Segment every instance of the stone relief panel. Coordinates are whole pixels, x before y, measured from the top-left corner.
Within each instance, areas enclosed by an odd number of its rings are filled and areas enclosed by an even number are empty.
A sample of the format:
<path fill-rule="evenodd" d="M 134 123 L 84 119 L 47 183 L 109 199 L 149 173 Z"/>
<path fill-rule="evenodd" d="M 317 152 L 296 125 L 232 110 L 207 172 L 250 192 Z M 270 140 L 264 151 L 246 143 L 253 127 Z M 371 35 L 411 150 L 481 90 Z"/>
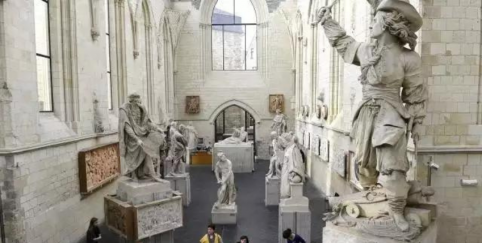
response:
<path fill-rule="evenodd" d="M 272 113 L 277 113 L 275 112 L 279 109 L 283 114 L 284 110 L 284 103 L 285 103 L 283 94 L 270 94 L 269 97 L 269 112 Z"/>
<path fill-rule="evenodd" d="M 138 206 L 136 206 L 136 211 L 135 215 L 137 220 L 137 239 L 139 240 L 177 228 L 182 227 L 183 223 L 182 218 L 182 202 L 181 197 L 175 197 L 175 198 L 160 201 L 149 204 Z"/>
<path fill-rule="evenodd" d="M 304 147 L 308 150 L 309 150 L 312 148 L 310 147 L 311 143 L 311 133 L 307 132 L 309 133 L 305 133 L 304 142 Z"/>
<path fill-rule="evenodd" d="M 316 154 L 314 155 L 320 156 L 320 143 L 321 141 L 319 136 L 317 135 L 315 136 L 314 136 L 312 144 L 312 151 Z"/>
<path fill-rule="evenodd" d="M 185 112 L 188 114 L 198 114 L 200 111 L 200 97 L 198 96 L 186 96 L 186 103 Z"/>
<path fill-rule="evenodd" d="M 346 178 L 346 167 L 347 163 L 346 162 L 347 158 L 347 154 L 342 150 L 333 150 L 333 157 L 331 161 L 332 163 L 332 170 L 337 173 L 343 178 Z"/>
<path fill-rule="evenodd" d="M 322 160 L 326 162 L 329 162 L 330 150 L 330 143 L 328 139 L 326 138 L 322 138 L 320 142 L 320 155 Z"/>
<path fill-rule="evenodd" d="M 79 151 L 79 175 L 80 191 L 82 194 L 86 194 L 90 193 L 96 189 L 101 187 L 105 184 L 110 182 L 120 175 L 120 160 L 118 143 L 114 143 L 98 147 Z"/>
<path fill-rule="evenodd" d="M 118 200 L 111 196 L 106 196 L 104 199 L 104 203 L 105 219 L 107 227 L 128 240 L 132 240 L 133 237 L 132 212 L 129 205 Z"/>

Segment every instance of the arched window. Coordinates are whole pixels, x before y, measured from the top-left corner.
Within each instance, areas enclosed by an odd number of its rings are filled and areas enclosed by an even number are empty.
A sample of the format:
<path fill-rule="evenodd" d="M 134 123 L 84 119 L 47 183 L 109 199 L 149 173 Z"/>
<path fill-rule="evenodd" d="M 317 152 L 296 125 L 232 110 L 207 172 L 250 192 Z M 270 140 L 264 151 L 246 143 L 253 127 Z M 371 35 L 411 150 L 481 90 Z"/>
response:
<path fill-rule="evenodd" d="M 37 76 L 38 93 L 40 110 L 42 112 L 53 112 L 52 86 L 50 45 L 49 10 L 49 4 L 48 0 L 34 0 L 35 16 L 35 26 L 36 48 Z"/>
<path fill-rule="evenodd" d="M 250 0 L 218 0 L 214 8 L 211 19 L 212 29 L 212 69 L 215 71 L 229 71 L 252 70 L 257 70 L 258 66 L 257 55 L 257 23 L 255 10 Z"/>

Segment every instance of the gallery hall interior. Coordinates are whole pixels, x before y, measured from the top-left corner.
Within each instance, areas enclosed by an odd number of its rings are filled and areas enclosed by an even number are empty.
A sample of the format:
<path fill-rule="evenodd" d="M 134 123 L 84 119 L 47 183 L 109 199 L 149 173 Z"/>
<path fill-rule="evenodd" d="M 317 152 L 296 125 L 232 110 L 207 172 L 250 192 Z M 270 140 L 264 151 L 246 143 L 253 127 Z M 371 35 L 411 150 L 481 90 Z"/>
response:
<path fill-rule="evenodd" d="M 0 243 L 249 243 L 482 243 L 482 0 L 0 0 Z"/>

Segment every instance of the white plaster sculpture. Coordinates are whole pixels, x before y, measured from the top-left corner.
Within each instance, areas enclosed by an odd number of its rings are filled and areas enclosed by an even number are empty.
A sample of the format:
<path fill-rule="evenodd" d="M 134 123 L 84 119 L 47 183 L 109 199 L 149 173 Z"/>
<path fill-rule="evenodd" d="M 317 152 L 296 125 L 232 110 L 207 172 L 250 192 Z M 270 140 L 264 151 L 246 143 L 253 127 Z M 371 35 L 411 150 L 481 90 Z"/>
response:
<path fill-rule="evenodd" d="M 155 164 L 160 164 L 160 147 L 165 144 L 165 140 L 163 131 L 152 123 L 147 110 L 141 103 L 140 95 L 134 93 L 129 96 L 129 101 L 120 107 L 119 114 L 119 144 L 121 156 L 125 158 L 125 162 L 127 167 L 126 175 L 135 180 L 142 179 L 148 177 L 160 182 L 164 182 L 155 169 Z"/>
<path fill-rule="evenodd" d="M 177 123 L 172 121 L 170 128 L 170 146 L 168 154 L 169 161 L 173 164 L 170 168 L 170 172 L 166 172 L 169 176 L 184 175 L 185 173 L 185 163 L 183 158 L 186 154 L 187 139 L 186 139 L 177 128 Z M 184 125 L 179 126 L 181 130 L 184 130 Z"/>
<path fill-rule="evenodd" d="M 222 141 L 218 142 L 220 144 L 239 144 L 243 142 L 241 136 L 241 131 L 238 129 L 235 128 L 234 127 L 232 136 L 227 138 Z"/>
<path fill-rule="evenodd" d="M 194 149 L 197 147 L 198 133 L 193 125 L 192 121 L 191 123 L 190 121 L 187 127 L 186 125 L 186 129 L 188 137 L 187 136 L 188 144 L 188 148 L 190 149 Z"/>
<path fill-rule="evenodd" d="M 240 130 L 240 141 L 243 142 L 247 142 L 248 140 L 248 133 L 245 129 L 245 127 L 241 127 Z"/>
<path fill-rule="evenodd" d="M 409 169 L 409 162 L 407 158 L 407 143 L 409 139 L 410 131 L 416 145 L 419 138 L 420 126 L 425 116 L 425 103 L 428 97 L 427 88 L 421 76 L 421 58 L 414 50 L 417 43 L 417 37 L 415 33 L 421 28 L 423 21 L 421 16 L 408 0 L 369 0 L 376 12 L 371 30 L 371 37 L 377 41 L 373 43 L 361 43 L 346 34 L 345 30 L 331 17 L 330 7 L 323 7 L 317 11 L 317 20 L 315 24 L 320 22 L 330 43 L 344 59 L 348 63 L 361 66 L 361 75 L 359 79 L 363 87 L 363 99 L 355 114 L 351 136 L 356 146 L 355 153 L 355 161 L 361 185 L 366 188 L 379 184 L 383 186 L 383 190 L 386 195 L 389 208 L 389 217 L 393 219 L 400 232 L 409 232 L 416 228 L 408 223 L 404 216 L 404 211 L 410 187 L 406 180 L 406 173 Z"/>
<path fill-rule="evenodd" d="M 281 175 L 280 198 L 289 198 L 291 195 L 290 183 L 303 183 L 305 180 L 305 165 L 303 159 L 301 150 L 298 142 L 298 138 L 291 133 L 283 133 L 279 138 L 282 147 L 285 148 L 283 161 Z"/>
<path fill-rule="evenodd" d="M 269 172 L 266 175 L 266 177 L 271 178 L 280 178 L 281 176 L 281 172 L 284 155 L 284 149 L 282 145 L 281 146 L 281 141 L 280 136 L 278 136 L 276 131 L 272 131 L 271 134 L 273 153 L 273 154 L 270 160 Z"/>
<path fill-rule="evenodd" d="M 287 126 L 286 117 L 283 113 L 282 115 L 280 108 L 276 110 L 276 115 L 273 120 L 273 122 L 271 126 L 271 129 L 273 129 L 277 132 L 279 136 L 286 132 L 287 130 Z"/>
<path fill-rule="evenodd" d="M 217 181 L 217 183 L 221 185 L 217 192 L 218 199 L 213 208 L 220 208 L 235 205 L 236 195 L 237 197 L 237 192 L 236 187 L 234 181 L 234 174 L 232 168 L 232 164 L 230 160 L 225 157 L 224 153 L 220 152 L 218 155 L 219 160 L 216 164 L 215 169 L 215 174 Z"/>

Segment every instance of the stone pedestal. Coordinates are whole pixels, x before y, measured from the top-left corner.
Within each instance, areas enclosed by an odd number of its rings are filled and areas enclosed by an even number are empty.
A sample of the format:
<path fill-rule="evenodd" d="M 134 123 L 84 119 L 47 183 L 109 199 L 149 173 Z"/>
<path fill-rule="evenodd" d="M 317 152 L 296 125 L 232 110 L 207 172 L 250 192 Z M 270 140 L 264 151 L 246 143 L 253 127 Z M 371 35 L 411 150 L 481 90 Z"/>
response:
<path fill-rule="evenodd" d="M 278 206 L 280 202 L 280 179 L 277 177 L 269 178 L 271 177 L 266 177 L 265 180 L 265 205 L 268 206 Z"/>
<path fill-rule="evenodd" d="M 171 230 L 151 237 L 146 239 L 145 243 L 174 243 L 174 232 L 175 231 Z"/>
<path fill-rule="evenodd" d="M 186 154 L 185 158 L 186 162 L 186 165 L 191 165 L 191 152 L 196 149 L 192 148 L 193 149 L 189 148 L 186 148 Z"/>
<path fill-rule="evenodd" d="M 237 218 L 237 205 L 232 205 L 230 206 L 224 206 L 217 208 L 216 209 L 213 205 L 212 212 L 212 223 L 215 224 L 236 224 Z"/>
<path fill-rule="evenodd" d="M 289 228 L 295 233 L 299 235 L 308 243 L 311 241 L 311 213 L 309 209 L 309 199 L 303 196 L 303 183 L 298 184 L 290 183 L 291 191 L 291 197 L 286 199 L 281 199 L 279 207 L 279 215 L 278 242 L 281 243 L 286 241 L 282 236 L 283 231 Z"/>
<path fill-rule="evenodd" d="M 166 180 L 162 182 L 156 182 L 152 180 L 136 182 L 129 179 L 124 179 L 119 182 L 117 191 L 117 195 L 107 195 L 104 199 L 105 224 L 111 229 L 129 242 L 162 242 L 173 243 L 173 230 L 183 226 L 183 210 L 181 193 L 172 190 L 170 186 L 170 182 Z"/>
<path fill-rule="evenodd" d="M 130 179 L 126 179 L 119 182 L 117 190 L 117 197 L 122 201 L 137 205 L 151 202 L 171 197 L 172 195 L 172 190 L 169 181 L 165 180 L 162 182 L 156 182 L 152 180 L 146 180 L 134 181 Z"/>
<path fill-rule="evenodd" d="M 166 176 L 165 179 L 169 181 L 172 189 L 173 190 L 180 192 L 182 195 L 182 201 L 184 206 L 189 206 L 190 202 L 191 202 L 190 179 L 190 174 L 186 173 L 187 174 L 176 176 Z"/>
<path fill-rule="evenodd" d="M 403 243 L 389 238 L 384 238 L 378 237 L 371 235 L 358 231 L 354 228 L 335 226 L 331 222 L 327 222 L 325 227 L 323 229 L 323 243 Z M 437 226 L 436 222 L 432 222 L 418 237 L 411 241 L 413 243 L 435 243 L 437 235 Z"/>
<path fill-rule="evenodd" d="M 253 144 L 250 142 L 246 143 L 236 144 L 225 144 L 215 143 L 213 148 L 212 167 L 213 171 L 215 165 L 218 160 L 217 154 L 222 151 L 225 155 L 232 163 L 232 168 L 234 173 L 250 173 L 254 171 L 254 151 Z"/>

